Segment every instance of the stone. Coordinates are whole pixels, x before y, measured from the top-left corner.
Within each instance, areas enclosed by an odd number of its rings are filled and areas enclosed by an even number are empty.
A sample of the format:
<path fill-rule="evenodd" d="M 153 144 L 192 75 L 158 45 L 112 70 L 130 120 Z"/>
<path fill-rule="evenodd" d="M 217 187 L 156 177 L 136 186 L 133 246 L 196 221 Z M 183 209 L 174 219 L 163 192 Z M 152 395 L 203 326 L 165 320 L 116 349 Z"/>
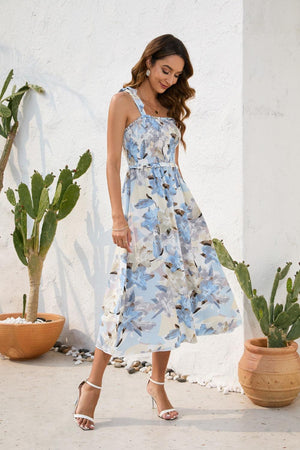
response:
<path fill-rule="evenodd" d="M 84 353 L 89 352 L 89 349 L 88 349 L 83 348 L 78 350 L 79 352 L 80 353 Z"/>
<path fill-rule="evenodd" d="M 132 364 L 132 367 L 139 367 L 141 364 L 141 362 L 137 360 L 138 361 L 134 361 Z"/>
<path fill-rule="evenodd" d="M 62 346 L 62 342 L 60 341 L 56 341 L 53 347 L 55 348 L 56 347 L 61 347 Z"/>
<path fill-rule="evenodd" d="M 148 366 L 152 366 L 153 365 L 149 362 L 146 362 L 145 366 L 148 367 Z"/>
<path fill-rule="evenodd" d="M 119 362 L 115 362 L 114 365 L 114 367 L 119 368 L 123 367 L 121 366 L 123 365 Z"/>
<path fill-rule="evenodd" d="M 131 374 L 136 373 L 136 369 L 133 367 L 129 367 L 131 368 L 127 369 L 128 373 Z"/>
<path fill-rule="evenodd" d="M 147 362 L 148 361 L 142 361 L 141 363 L 143 367 L 146 366 Z"/>
<path fill-rule="evenodd" d="M 90 356 L 86 358 L 87 363 L 88 362 L 92 362 L 94 358 L 95 357 Z"/>
<path fill-rule="evenodd" d="M 113 358 L 114 363 L 122 363 L 123 361 L 123 359 L 121 358 Z"/>
<path fill-rule="evenodd" d="M 65 354 L 66 354 L 70 351 L 71 347 L 67 346 L 63 346 L 65 347 L 62 347 L 61 352 Z"/>
<path fill-rule="evenodd" d="M 186 382 L 187 381 L 186 378 L 180 377 L 178 377 L 177 380 L 179 382 Z M 175 377 L 174 378 L 175 380 Z"/>

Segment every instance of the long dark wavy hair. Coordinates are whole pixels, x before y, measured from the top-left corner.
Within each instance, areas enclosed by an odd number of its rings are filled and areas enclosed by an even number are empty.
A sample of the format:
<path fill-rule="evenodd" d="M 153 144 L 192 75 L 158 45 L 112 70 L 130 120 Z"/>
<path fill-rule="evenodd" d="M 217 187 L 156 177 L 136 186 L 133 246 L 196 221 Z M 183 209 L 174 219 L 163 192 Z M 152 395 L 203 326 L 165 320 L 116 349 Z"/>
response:
<path fill-rule="evenodd" d="M 158 100 L 164 107 L 168 109 L 168 116 L 174 118 L 181 134 L 181 141 L 186 152 L 186 144 L 183 137 L 186 127 L 183 121 L 190 116 L 191 111 L 186 104 L 186 100 L 195 96 L 195 90 L 189 86 L 188 80 L 193 74 L 193 68 L 186 48 L 182 42 L 171 34 L 164 34 L 150 41 L 146 47 L 140 59 L 131 70 L 132 80 L 128 83 L 124 83 L 123 88 L 129 86 L 134 88 L 138 88 L 146 78 L 146 60 L 151 57 L 151 64 L 154 65 L 156 61 L 165 57 L 172 55 L 177 55 L 183 58 L 184 62 L 183 72 L 179 76 L 177 82 L 170 87 L 163 93 L 158 95 Z"/>

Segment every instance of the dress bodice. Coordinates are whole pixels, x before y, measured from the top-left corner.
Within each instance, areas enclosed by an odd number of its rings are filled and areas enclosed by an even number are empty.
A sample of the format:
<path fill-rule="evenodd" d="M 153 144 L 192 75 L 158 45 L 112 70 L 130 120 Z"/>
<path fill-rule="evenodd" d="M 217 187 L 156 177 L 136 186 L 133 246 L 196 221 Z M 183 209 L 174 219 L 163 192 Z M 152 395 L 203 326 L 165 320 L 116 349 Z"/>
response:
<path fill-rule="evenodd" d="M 175 151 L 180 139 L 180 131 L 176 125 L 175 119 L 168 117 L 157 117 L 146 114 L 144 109 L 144 105 L 139 97 L 135 88 L 127 86 L 119 91 L 127 91 L 132 97 L 141 115 L 126 127 L 123 138 L 123 146 L 129 167 L 136 165 L 148 165 L 164 163 L 175 163 Z"/>

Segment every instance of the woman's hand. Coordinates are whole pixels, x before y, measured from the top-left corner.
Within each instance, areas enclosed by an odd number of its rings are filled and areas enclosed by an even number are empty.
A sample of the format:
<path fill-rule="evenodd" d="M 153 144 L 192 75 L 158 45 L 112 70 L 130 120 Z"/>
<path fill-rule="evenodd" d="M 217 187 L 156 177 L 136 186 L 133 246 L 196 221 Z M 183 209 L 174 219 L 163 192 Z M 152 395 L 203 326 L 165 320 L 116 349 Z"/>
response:
<path fill-rule="evenodd" d="M 129 246 L 132 240 L 131 233 L 131 231 L 129 227 L 127 222 L 126 222 L 121 225 L 116 226 L 116 225 L 113 226 L 112 235 L 113 242 L 117 245 L 122 248 L 125 248 L 128 252 L 132 252 L 132 251 Z M 118 230 L 120 231 L 115 231 Z"/>

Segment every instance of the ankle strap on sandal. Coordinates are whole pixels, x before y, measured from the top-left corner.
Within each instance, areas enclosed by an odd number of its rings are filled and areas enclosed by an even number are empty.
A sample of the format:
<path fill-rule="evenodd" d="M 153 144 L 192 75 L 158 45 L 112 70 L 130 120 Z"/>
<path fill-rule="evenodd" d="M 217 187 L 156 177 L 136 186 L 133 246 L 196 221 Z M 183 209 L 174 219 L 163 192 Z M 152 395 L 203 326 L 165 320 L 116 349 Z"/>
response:
<path fill-rule="evenodd" d="M 102 389 L 102 386 L 98 386 L 92 383 L 86 379 L 87 380 L 85 380 L 87 384 L 91 385 L 93 387 L 98 389 Z"/>
<path fill-rule="evenodd" d="M 159 385 L 163 385 L 166 383 L 162 382 L 158 382 L 154 380 L 150 377 L 149 380 L 150 380 L 154 383 Z"/>

